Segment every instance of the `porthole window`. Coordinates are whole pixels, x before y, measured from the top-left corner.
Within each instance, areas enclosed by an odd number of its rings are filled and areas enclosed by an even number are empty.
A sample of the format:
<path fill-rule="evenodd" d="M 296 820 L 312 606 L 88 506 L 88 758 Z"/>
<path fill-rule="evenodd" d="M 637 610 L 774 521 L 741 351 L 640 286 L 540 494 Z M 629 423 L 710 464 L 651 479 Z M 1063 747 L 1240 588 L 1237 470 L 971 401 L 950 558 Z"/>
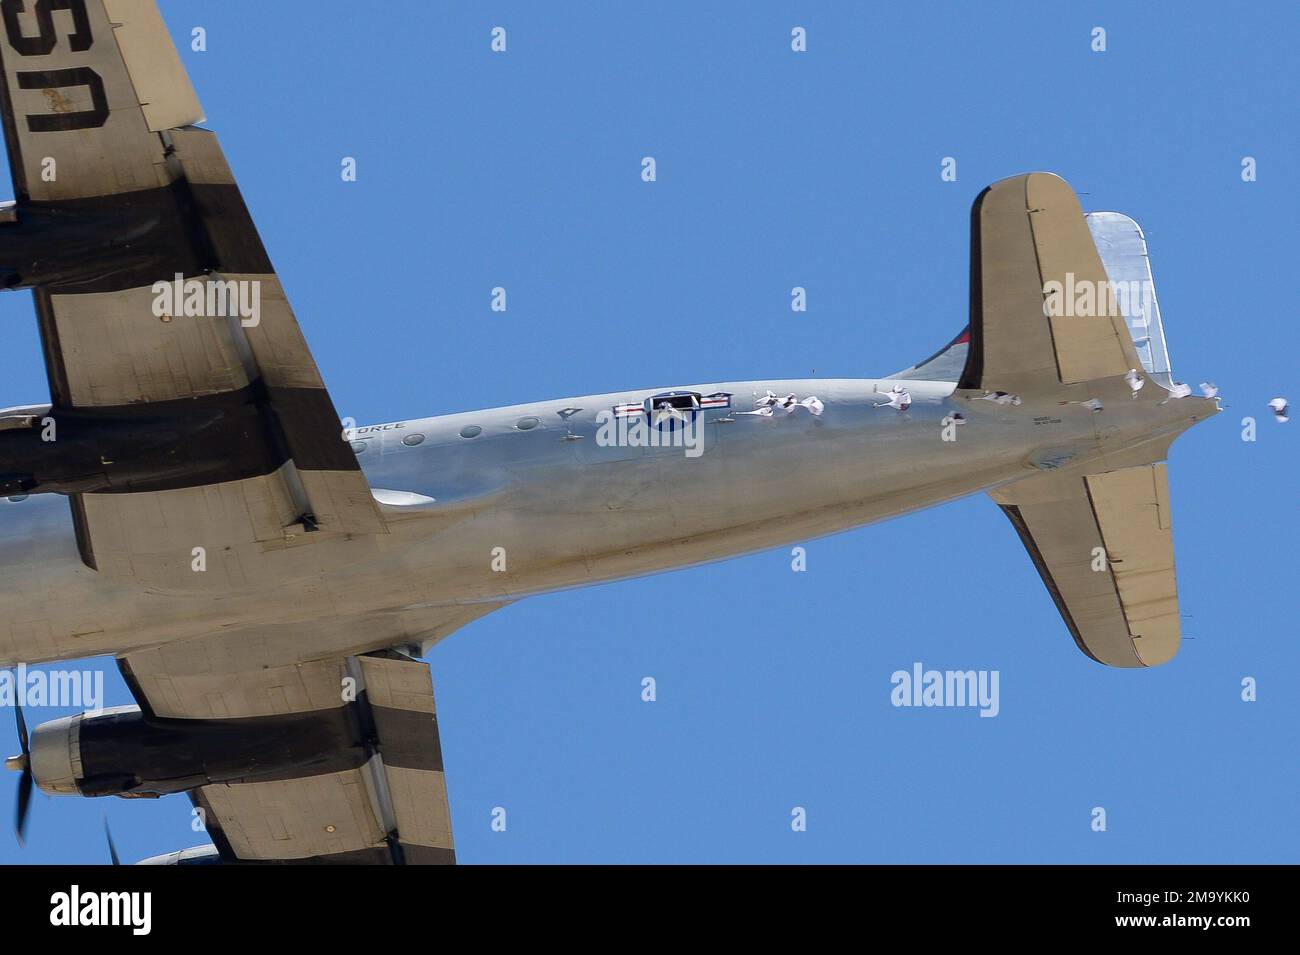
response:
<path fill-rule="evenodd" d="M 528 416 L 522 418 L 517 421 L 515 427 L 519 430 L 530 430 L 536 427 L 540 424 L 540 419 L 534 416 Z"/>
<path fill-rule="evenodd" d="M 412 433 L 402 437 L 402 443 L 409 447 L 413 447 L 422 443 L 425 439 L 425 435 L 421 433 Z"/>
<path fill-rule="evenodd" d="M 367 447 L 367 443 L 363 441 L 351 441 L 351 447 L 354 452 L 355 453 L 359 454 L 365 451 Z"/>
<path fill-rule="evenodd" d="M 482 428 L 477 425 L 465 425 L 459 432 L 461 437 L 466 438 L 473 438 L 481 434 Z"/>

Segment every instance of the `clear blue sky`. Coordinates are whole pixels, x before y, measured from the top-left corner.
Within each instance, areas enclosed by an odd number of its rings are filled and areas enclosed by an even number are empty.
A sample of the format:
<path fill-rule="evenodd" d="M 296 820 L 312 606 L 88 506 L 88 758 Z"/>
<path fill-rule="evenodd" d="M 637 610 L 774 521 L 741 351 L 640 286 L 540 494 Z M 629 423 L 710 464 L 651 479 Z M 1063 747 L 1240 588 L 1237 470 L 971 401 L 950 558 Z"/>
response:
<path fill-rule="evenodd" d="M 667 3 L 660 4 L 242 3 L 163 2 L 163 10 L 342 414 L 366 423 L 636 387 L 769 377 L 864 377 L 895 372 L 944 344 L 967 320 L 969 203 L 987 182 L 1028 170 L 1054 170 L 1080 191 L 1085 208 L 1126 211 L 1146 229 L 1176 377 L 1219 382 L 1228 410 L 1177 441 L 1169 461 L 1185 644 L 1173 664 L 1143 672 L 1105 670 L 1078 652 L 1008 522 L 984 496 L 809 544 L 807 573 L 791 573 L 788 551 L 523 602 L 466 627 L 431 653 L 459 859 L 465 862 L 1298 862 L 1296 546 L 1297 422 L 1276 426 L 1264 404 L 1276 394 L 1298 399 L 1293 282 L 1300 212 L 1295 5 Z M 132 859 L 204 841 L 189 830 L 189 802 L 56 799 L 36 794 L 26 850 L 0 835 L 0 863 L 104 860 L 100 815 L 107 809 L 123 857 Z M 891 707 L 889 674 L 912 666 L 1001 671 L 1001 715 Z M 3 405 L 46 399 L 29 294 L 1 297 Z M 650 347 L 638 328 L 670 321 L 683 331 L 675 348 Z M 0 779 L 0 820 L 11 818 L 15 779 Z M 508 53 L 489 53 L 489 29 L 507 28 Z M 809 289 L 806 315 L 788 309 L 793 285 Z M 509 312 L 488 310 L 494 285 L 508 288 Z M 809 52 L 790 52 L 791 27 L 807 28 Z M 340 181 L 341 157 L 357 157 L 358 182 Z M 1240 440 L 1242 416 L 1259 419 L 1258 442 Z M 508 832 L 489 830 L 493 806 L 508 808 Z M 1090 831 L 1091 807 L 1107 808 L 1108 832 Z M 188 50 L 194 25 L 206 27 L 208 52 Z M 791 807 L 807 808 L 808 832 L 791 832 Z M 657 678 L 658 702 L 640 702 L 640 680 Z M 641 182 L 640 159 L 657 158 L 658 182 Z M 1240 701 L 1245 676 L 1259 680 L 1259 702 Z M 958 181 L 940 181 L 942 157 L 958 159 Z M 1242 157 L 1257 158 L 1258 182 L 1241 182 Z M 1089 51 L 1093 26 L 1107 29 L 1107 52 Z M 110 703 L 129 700 L 110 667 Z"/>

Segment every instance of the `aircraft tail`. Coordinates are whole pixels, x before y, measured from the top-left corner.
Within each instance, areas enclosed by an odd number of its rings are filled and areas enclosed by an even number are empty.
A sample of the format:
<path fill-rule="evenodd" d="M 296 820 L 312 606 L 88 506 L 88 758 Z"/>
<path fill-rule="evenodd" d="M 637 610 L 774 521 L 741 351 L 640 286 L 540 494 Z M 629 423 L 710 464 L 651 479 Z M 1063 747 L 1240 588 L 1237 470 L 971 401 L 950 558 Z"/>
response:
<path fill-rule="evenodd" d="M 986 188 L 973 203 L 971 225 L 970 322 L 961 333 L 933 356 L 888 377 L 958 382 L 958 388 L 1029 394 L 1055 391 L 1066 385 L 1122 376 L 1136 368 L 1166 389 L 1172 386 L 1170 363 L 1143 234 L 1136 221 L 1120 213 L 1102 212 L 1085 216 L 1071 187 L 1056 175 L 1033 173 L 1005 179 Z"/>
<path fill-rule="evenodd" d="M 1084 216 L 1074 191 L 1054 174 L 1032 173 L 994 183 L 977 198 L 972 209 L 971 319 L 957 388 L 1004 392 L 1042 401 L 1064 395 L 1132 395 L 1141 404 L 1166 402 L 1173 382 L 1143 234 L 1133 219 L 1113 212 Z M 1175 435 L 1166 431 L 1138 445 L 1116 450 L 1079 466 L 1042 471 L 989 492 L 1016 529 L 1079 648 L 1092 659 L 1115 668 L 1153 666 L 1173 658 L 1180 643 L 1180 626 L 1165 456 Z M 961 336 L 930 362 L 939 367 L 956 359 Z"/>

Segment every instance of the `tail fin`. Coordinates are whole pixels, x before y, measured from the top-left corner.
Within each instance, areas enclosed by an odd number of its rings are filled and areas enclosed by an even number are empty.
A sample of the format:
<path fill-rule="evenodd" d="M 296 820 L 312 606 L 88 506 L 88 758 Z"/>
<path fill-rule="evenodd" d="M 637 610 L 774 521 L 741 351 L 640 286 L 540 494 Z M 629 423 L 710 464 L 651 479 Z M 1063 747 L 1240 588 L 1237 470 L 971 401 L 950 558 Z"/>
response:
<path fill-rule="evenodd" d="M 970 351 L 958 387 L 1029 394 L 1054 392 L 1063 385 L 1121 376 L 1140 365 L 1129 330 L 1111 295 L 1107 273 L 1074 191 L 1059 177 L 1046 173 L 1031 173 L 1003 180 L 987 187 L 973 203 L 971 228 Z"/>
<path fill-rule="evenodd" d="M 1167 389 L 1171 383 L 1168 357 L 1143 234 L 1135 221 L 1118 213 L 1084 214 L 1072 189 L 1056 175 L 1033 172 L 989 185 L 974 202 L 971 215 L 970 322 L 960 335 L 933 356 L 889 377 L 953 381 L 961 388 L 1031 393 L 1056 390 L 1062 385 L 1118 376 L 1140 367 Z"/>

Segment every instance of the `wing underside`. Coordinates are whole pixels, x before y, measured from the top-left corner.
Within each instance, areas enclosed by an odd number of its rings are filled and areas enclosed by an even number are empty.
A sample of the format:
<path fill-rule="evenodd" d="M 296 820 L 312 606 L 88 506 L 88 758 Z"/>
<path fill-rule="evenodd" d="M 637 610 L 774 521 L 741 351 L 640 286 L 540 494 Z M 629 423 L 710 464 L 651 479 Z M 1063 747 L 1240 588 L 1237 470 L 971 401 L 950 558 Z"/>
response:
<path fill-rule="evenodd" d="M 65 433 L 97 452 L 75 462 L 76 471 L 54 490 L 70 494 L 82 558 L 101 573 L 156 587 L 213 587 L 218 578 L 185 578 L 183 556 L 197 546 L 231 557 L 233 578 L 274 580 L 288 543 L 386 531 L 311 353 L 214 133 L 194 125 L 203 115 L 153 0 L 70 0 L 61 4 L 4 3 L 5 43 L 0 43 L 0 103 L 17 199 L 16 222 L 0 223 L 0 267 L 10 284 L 33 288 L 52 402 L 48 417 Z M 11 464 L 10 485 L 41 490 L 42 475 Z"/>
<path fill-rule="evenodd" d="M 255 769 L 248 778 L 208 783 L 190 791 L 222 863 L 376 864 L 452 864 L 455 856 L 433 691 L 428 665 L 393 650 L 228 673 L 204 647 L 167 647 L 130 655 L 122 661 L 122 671 L 148 718 L 211 733 L 235 722 L 247 732 L 273 734 L 291 725 L 293 738 L 325 741 L 290 764 Z"/>

